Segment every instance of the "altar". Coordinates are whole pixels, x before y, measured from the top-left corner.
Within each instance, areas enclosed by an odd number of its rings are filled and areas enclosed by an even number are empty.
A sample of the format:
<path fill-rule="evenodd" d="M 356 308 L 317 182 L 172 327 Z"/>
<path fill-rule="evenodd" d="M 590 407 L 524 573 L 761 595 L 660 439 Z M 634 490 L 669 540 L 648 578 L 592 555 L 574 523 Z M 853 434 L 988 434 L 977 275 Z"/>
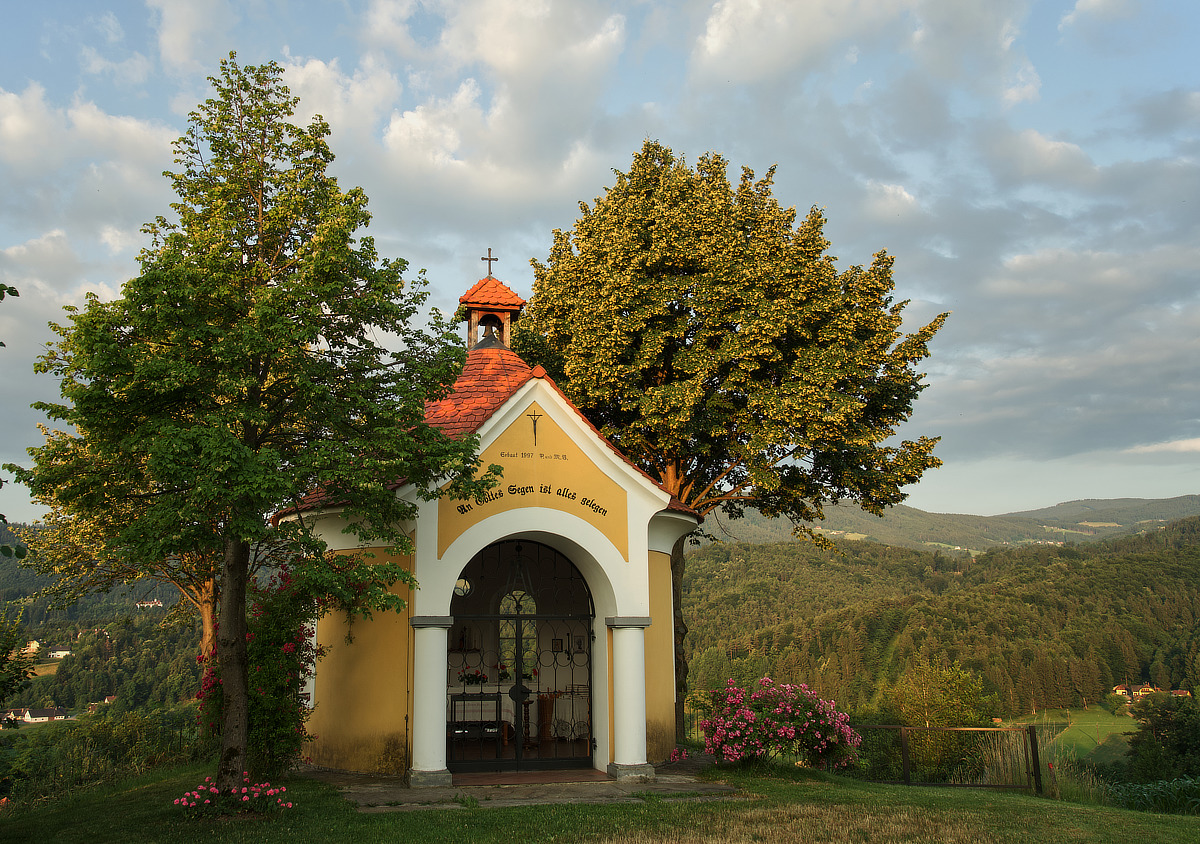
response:
<path fill-rule="evenodd" d="M 447 690 L 447 722 L 450 735 L 476 737 L 495 735 L 505 745 L 520 734 L 526 743 L 534 743 L 551 739 L 572 740 L 584 738 L 589 731 L 587 686 L 565 690 L 541 691 L 529 689 L 522 695 L 517 685 L 487 684 L 465 692 L 453 687 Z"/>

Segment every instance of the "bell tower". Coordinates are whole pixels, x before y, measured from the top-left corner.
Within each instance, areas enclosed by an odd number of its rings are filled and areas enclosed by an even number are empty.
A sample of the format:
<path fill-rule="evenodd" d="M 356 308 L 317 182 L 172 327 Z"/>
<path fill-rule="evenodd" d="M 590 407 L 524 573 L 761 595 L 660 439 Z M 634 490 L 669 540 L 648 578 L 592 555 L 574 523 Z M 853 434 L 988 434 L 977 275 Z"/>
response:
<path fill-rule="evenodd" d="M 526 302 L 491 274 L 491 263 L 499 259 L 492 256 L 490 247 L 487 256 L 480 259 L 488 262 L 488 274 L 459 298 L 460 307 L 466 309 L 468 320 L 467 347 L 468 351 L 483 343 L 498 343 L 507 348 L 511 343 L 511 327 Z M 480 337 L 480 328 L 484 329 L 484 337 Z"/>

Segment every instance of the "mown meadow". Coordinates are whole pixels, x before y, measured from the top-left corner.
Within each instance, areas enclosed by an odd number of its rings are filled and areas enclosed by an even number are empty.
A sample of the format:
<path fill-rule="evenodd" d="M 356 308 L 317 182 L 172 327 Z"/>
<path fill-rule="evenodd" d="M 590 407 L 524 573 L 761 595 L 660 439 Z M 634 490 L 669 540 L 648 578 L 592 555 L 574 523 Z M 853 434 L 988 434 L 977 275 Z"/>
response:
<path fill-rule="evenodd" d="M 361 813 L 329 785 L 296 776 L 286 781 L 294 807 L 274 816 L 188 820 L 172 801 L 203 777 L 208 768 L 196 764 L 158 772 L 0 814 L 0 841 L 52 844 L 247 842 L 448 842 L 604 842 L 717 844 L 742 841 L 849 842 L 1091 842 L 1110 844 L 1194 841 L 1200 838 L 1200 818 L 1139 812 L 1058 801 L 1015 792 L 874 785 L 805 769 L 754 766 L 706 771 L 703 776 L 717 776 L 742 789 L 739 798 L 707 802 L 678 798 L 649 798 L 634 804 L 610 805 L 566 804 L 490 810 L 486 799 L 451 801 L 408 812 Z"/>

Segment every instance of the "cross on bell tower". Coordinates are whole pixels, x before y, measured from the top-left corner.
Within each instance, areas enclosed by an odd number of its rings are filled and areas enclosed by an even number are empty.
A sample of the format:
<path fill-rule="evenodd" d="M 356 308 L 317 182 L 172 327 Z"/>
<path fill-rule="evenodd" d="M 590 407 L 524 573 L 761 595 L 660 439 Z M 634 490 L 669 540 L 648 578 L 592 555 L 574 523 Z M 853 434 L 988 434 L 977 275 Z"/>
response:
<path fill-rule="evenodd" d="M 489 246 L 488 251 L 488 255 L 479 259 L 482 261 L 486 261 L 488 264 L 487 277 L 492 278 L 492 263 L 498 261 L 498 257 L 492 257 L 492 250 Z"/>

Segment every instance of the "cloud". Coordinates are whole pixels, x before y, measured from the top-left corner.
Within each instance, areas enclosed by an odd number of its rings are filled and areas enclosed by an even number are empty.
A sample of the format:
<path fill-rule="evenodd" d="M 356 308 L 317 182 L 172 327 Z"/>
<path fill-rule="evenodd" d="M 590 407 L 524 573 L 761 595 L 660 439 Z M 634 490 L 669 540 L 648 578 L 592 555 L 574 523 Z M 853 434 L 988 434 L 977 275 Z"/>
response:
<path fill-rule="evenodd" d="M 37 83 L 30 83 L 20 95 L 0 88 L 0 162 L 15 167 L 22 167 L 42 161 L 49 169 L 57 165 L 52 153 L 56 146 L 54 142 L 66 128 L 62 112 L 57 112 L 46 104 L 45 89 Z"/>
<path fill-rule="evenodd" d="M 1139 130 L 1150 136 L 1171 136 L 1177 133 L 1187 133 L 1186 139 L 1193 143 L 1200 126 L 1200 91 L 1175 88 L 1167 91 L 1156 92 L 1135 102 L 1131 110 L 1137 121 Z"/>
<path fill-rule="evenodd" d="M 80 99 L 65 107 L 47 103 L 42 87 L 31 83 L 20 95 L 0 89 L 0 166 L 0 209 L 9 225 L 29 235 L 51 227 L 68 229 L 73 235 L 113 228 L 136 228 L 167 207 L 168 186 L 160 174 L 171 162 L 170 143 L 179 132 L 156 122 L 106 113 L 93 102 Z"/>
<path fill-rule="evenodd" d="M 1025 129 L 1014 132 L 1005 132 L 993 126 L 989 132 L 990 138 L 985 142 L 987 151 L 992 157 L 991 163 L 995 173 L 1011 183 L 1048 182 L 1063 187 L 1093 184 L 1096 173 L 1094 165 L 1081 147 L 1071 142 L 1050 139 L 1036 129 Z"/>
<path fill-rule="evenodd" d="M 487 120 L 480 102 L 481 91 L 474 79 L 467 78 L 462 82 L 452 96 L 423 103 L 415 108 L 393 116 L 384 134 L 384 142 L 387 148 L 399 158 L 407 160 L 416 159 L 442 171 L 448 167 L 463 167 L 464 163 L 458 156 L 463 144 L 464 135 L 476 136 Z"/>
<path fill-rule="evenodd" d="M 149 59 L 140 52 L 134 51 L 120 59 L 109 58 L 95 46 L 84 43 L 80 48 L 80 66 L 84 73 L 93 76 L 106 76 L 120 86 L 128 87 L 141 86 L 147 81 L 152 71 L 152 65 Z M 86 19 L 89 26 L 100 36 L 108 50 L 115 51 L 124 47 L 125 32 L 117 16 L 111 11 L 106 11 L 103 15 Z"/>
<path fill-rule="evenodd" d="M 315 114 L 321 114 L 330 125 L 333 137 L 345 136 L 348 142 L 367 147 L 372 141 L 379 122 L 385 118 L 404 94 L 404 87 L 397 75 L 387 65 L 371 56 L 366 56 L 353 73 L 346 73 L 337 59 L 326 61 L 311 57 L 294 57 L 285 49 L 284 78 L 289 88 L 300 100 L 297 120 L 306 122 Z"/>
<path fill-rule="evenodd" d="M 147 6 L 157 14 L 157 34 L 160 60 L 165 67 L 179 74 L 209 73 L 215 70 L 216 61 L 228 52 L 226 45 L 231 43 L 230 33 L 241 19 L 229 0 L 145 0 Z"/>
<path fill-rule="evenodd" d="M 338 172 L 359 184 L 368 184 L 377 228 L 403 229 L 402 238 L 450 225 L 497 232 L 496 209 L 504 208 L 506 218 L 517 219 L 534 206 L 540 218 L 549 205 L 573 207 L 581 191 L 597 189 L 584 178 L 614 163 L 595 147 L 608 143 L 601 128 L 614 122 L 601 105 L 625 45 L 625 18 L 602 3 L 514 2 L 461 2 L 432 7 L 400 2 L 374 2 L 368 11 L 370 49 L 352 73 L 338 62 L 289 57 L 286 76 L 306 111 L 320 111 L 331 119 Z M 618 142 L 621 157 L 634 147 Z M 398 57 L 404 60 L 403 69 L 393 66 Z"/>
<path fill-rule="evenodd" d="M 836 54 L 851 64 L 857 60 L 860 48 L 853 40 L 861 38 L 872 39 L 883 29 L 895 26 L 904 14 L 920 6 L 915 0 L 813 0 L 803 3 L 776 3 L 769 0 L 719 0 L 712 7 L 702 33 L 697 37 L 692 54 L 693 71 L 700 80 L 718 80 L 735 83 L 748 83 L 775 78 L 794 71 L 802 75 L 822 65 Z"/>
<path fill-rule="evenodd" d="M 417 0 L 371 0 L 362 20 L 361 37 L 372 49 L 395 53 L 402 57 L 417 59 L 422 51 L 417 42 L 408 21 L 422 9 Z"/>
<path fill-rule="evenodd" d="M 116 44 L 124 41 L 124 30 L 115 14 L 110 11 L 106 11 L 103 15 L 98 18 L 90 19 L 95 27 L 103 36 L 109 44 Z"/>
<path fill-rule="evenodd" d="M 872 181 L 868 185 L 865 213 L 873 219 L 907 218 L 921 213 L 920 205 L 915 197 L 901 185 L 883 183 Z"/>
<path fill-rule="evenodd" d="M 61 280 L 72 278 L 78 273 L 80 264 L 71 247 L 65 231 L 55 229 L 27 242 L 0 249 L 0 277 L 19 288 L 27 288 L 29 281 L 49 287 L 62 287 Z"/>
<path fill-rule="evenodd" d="M 946 84 L 984 95 L 1004 99 L 1012 94 L 1014 79 L 1020 81 L 1020 89 L 1027 89 L 1031 81 L 1031 65 L 1020 49 L 1021 20 L 1027 13 L 1027 4 L 1021 0 L 992 0 L 986 3 L 963 3 L 958 0 L 928 0 L 916 6 L 911 15 L 916 22 L 909 43 L 911 54 L 923 71 Z"/>
<path fill-rule="evenodd" d="M 1096 19 L 1108 21 L 1130 17 L 1137 13 L 1138 5 L 1137 0 L 1077 0 L 1074 7 L 1060 19 L 1058 30 L 1062 31 L 1090 19 Z"/>
<path fill-rule="evenodd" d="M 1187 454 L 1194 453 L 1200 455 L 1200 437 L 1133 447 L 1124 451 L 1129 454 L 1154 454 L 1158 453 L 1179 454 Z"/>
<path fill-rule="evenodd" d="M 954 312 L 924 364 L 929 383 L 906 435 L 945 435 L 938 453 L 966 469 L 953 475 L 962 499 L 973 477 L 1006 495 L 1026 478 L 1066 499 L 1071 478 L 1115 491 L 1121 476 L 1146 479 L 1193 460 L 1194 452 L 1162 450 L 1200 437 L 1200 293 L 1195 270 L 1200 260 L 1200 94 L 1186 74 L 1191 7 L 1073 0 L 1056 11 L 1024 0 L 812 0 L 802 3 L 739 0 L 662 4 L 630 0 L 380 0 L 348 5 L 298 0 L 272 19 L 278 4 L 167 0 L 118 3 L 66 24 L 29 3 L 18 12 L 21 29 L 41 36 L 15 46 L 0 94 L 0 271 L 23 295 L 0 307 L 0 330 L 9 333 L 0 379 L 26 402 L 33 356 L 61 305 L 92 289 L 108 297 L 135 268 L 141 223 L 169 210 L 171 144 L 231 45 L 247 65 L 279 57 L 304 119 L 320 112 L 332 125 L 333 171 L 345 186 L 362 185 L 371 197 L 372 233 L 381 252 L 430 269 L 434 301 L 447 308 L 483 270 L 479 258 L 491 245 L 502 259 L 496 271 L 525 296 L 533 282 L 528 257 L 545 258 L 552 227 L 566 228 L 648 137 L 660 140 L 692 162 L 711 149 L 761 174 L 776 163 L 775 195 L 786 205 L 822 207 L 838 266 L 867 262 L 880 247 L 896 255 L 897 299 L 911 299 L 905 325 L 918 325 L 944 309 Z M 1121 467 L 1102 475 L 1085 470 L 1090 459 Z M 25 414 L 4 431 L 33 430 Z"/>
<path fill-rule="evenodd" d="M 1006 104 L 1011 106 L 1024 102 L 1034 102 L 1040 97 L 1041 80 L 1033 64 L 1027 59 L 1022 59 L 1017 62 L 1011 76 L 1009 84 L 1003 93 L 1003 99 Z"/>
<path fill-rule="evenodd" d="M 106 75 L 112 77 L 120 85 L 142 85 L 148 78 L 152 70 L 150 61 L 139 52 L 120 62 L 105 59 L 95 48 L 84 46 L 81 51 L 81 66 L 86 73 L 94 75 Z"/>

